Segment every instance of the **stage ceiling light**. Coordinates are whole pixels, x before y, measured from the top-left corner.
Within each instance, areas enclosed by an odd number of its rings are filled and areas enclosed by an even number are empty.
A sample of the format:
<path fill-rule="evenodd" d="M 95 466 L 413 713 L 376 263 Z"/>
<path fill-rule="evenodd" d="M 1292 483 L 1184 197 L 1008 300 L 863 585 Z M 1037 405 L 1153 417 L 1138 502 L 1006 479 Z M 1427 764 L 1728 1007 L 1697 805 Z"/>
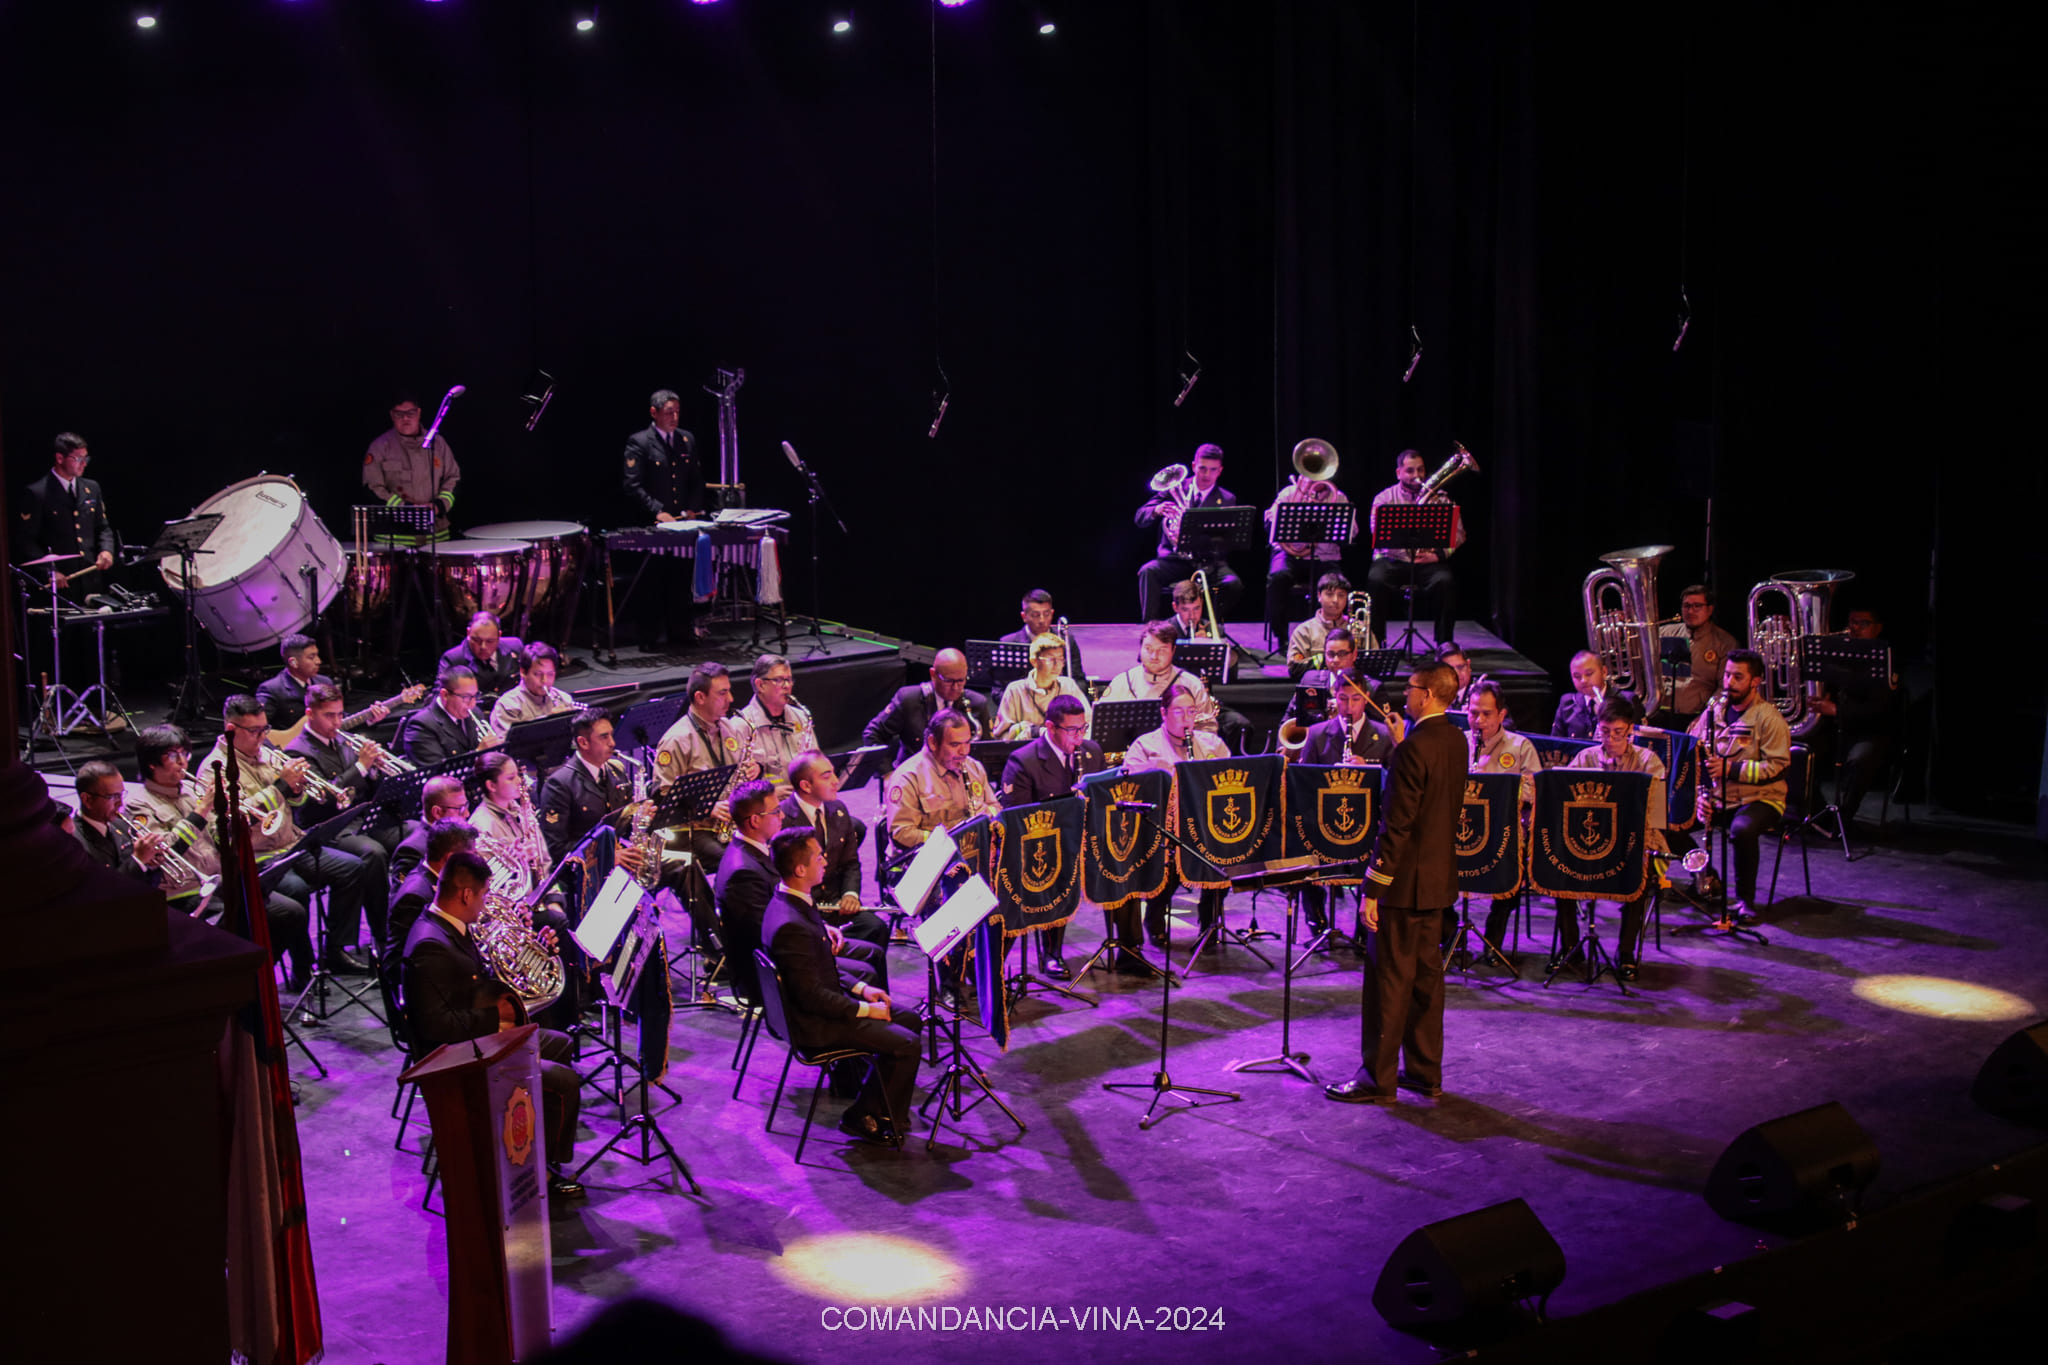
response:
<path fill-rule="evenodd" d="M 156 28 L 158 21 L 157 17 L 153 14 L 143 14 L 136 17 L 135 23 L 138 28 L 146 30 Z"/>
<path fill-rule="evenodd" d="M 969 0 L 938 0 L 942 7 L 955 8 L 964 6 Z"/>
<path fill-rule="evenodd" d="M 847 18 L 840 18 L 833 23 L 832 30 L 835 34 L 845 34 L 850 32 L 852 28 L 851 20 Z"/>
<path fill-rule="evenodd" d="M 837 1233 L 797 1239 L 785 1247 L 782 1256 L 769 1262 L 770 1271 L 789 1287 L 829 1302 L 851 1303 L 864 1302 L 909 1303 L 962 1297 L 972 1281 L 966 1270 L 941 1251 L 910 1238 L 872 1233 Z"/>
<path fill-rule="evenodd" d="M 1038 31 L 1041 35 L 1048 36 L 1055 34 L 1056 30 L 1056 25 L 1050 21 L 1046 21 L 1039 24 Z"/>
<path fill-rule="evenodd" d="M 598 10 L 594 7 L 589 11 L 579 14 L 575 22 L 575 29 L 580 33 L 588 33 L 595 30 Z"/>
<path fill-rule="evenodd" d="M 1945 978 L 1903 974 L 1866 976 L 1856 981 L 1851 991 L 1857 998 L 1895 1010 L 1930 1017 L 1970 1021 L 2008 1021 L 2032 1016 L 2038 1013 L 2034 1005 L 2018 995 L 1987 986 Z"/>

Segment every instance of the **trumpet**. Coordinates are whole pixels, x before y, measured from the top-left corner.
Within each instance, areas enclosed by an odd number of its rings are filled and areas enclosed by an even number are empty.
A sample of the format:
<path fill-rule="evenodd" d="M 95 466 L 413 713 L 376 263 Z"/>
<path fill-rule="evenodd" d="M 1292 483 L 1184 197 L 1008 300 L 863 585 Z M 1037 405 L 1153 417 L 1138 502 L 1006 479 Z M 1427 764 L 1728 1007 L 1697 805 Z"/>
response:
<path fill-rule="evenodd" d="M 380 746 L 380 752 L 372 766 L 378 773 L 389 776 L 416 771 L 418 766 L 401 756 Z M 356 735 L 348 731 L 336 731 L 336 738 L 352 756 L 359 758 L 362 751 L 370 742 L 366 737 Z"/>
<path fill-rule="evenodd" d="M 275 835 L 281 829 L 286 812 L 278 800 L 276 787 L 267 787 L 253 796 L 237 798 L 237 807 L 244 817 L 265 837 Z M 225 768 L 224 761 L 217 760 L 212 765 L 213 771 L 220 772 Z"/>
<path fill-rule="evenodd" d="M 320 800 L 331 803 L 339 810 L 348 806 L 353 801 L 353 794 L 348 790 L 322 777 L 307 763 L 305 773 L 308 791 Z M 281 767 L 293 761 L 292 756 L 266 743 L 262 747 L 262 761 L 270 767 Z"/>
<path fill-rule="evenodd" d="M 136 823 L 123 814 L 116 813 L 108 819 L 111 826 L 129 837 L 132 843 L 146 833 L 154 832 L 162 835 L 164 839 L 161 855 L 163 866 L 174 874 L 180 883 L 187 880 L 203 884 L 204 878 L 195 865 L 176 852 L 174 832 L 168 831 L 152 831 Z"/>
<path fill-rule="evenodd" d="M 1172 502 L 1162 513 L 1163 537 L 1170 546 L 1178 546 L 1181 519 L 1192 503 L 1194 495 L 1194 476 L 1186 464 L 1174 463 L 1158 471 L 1149 482 L 1150 490 L 1156 494 L 1166 493 Z"/>

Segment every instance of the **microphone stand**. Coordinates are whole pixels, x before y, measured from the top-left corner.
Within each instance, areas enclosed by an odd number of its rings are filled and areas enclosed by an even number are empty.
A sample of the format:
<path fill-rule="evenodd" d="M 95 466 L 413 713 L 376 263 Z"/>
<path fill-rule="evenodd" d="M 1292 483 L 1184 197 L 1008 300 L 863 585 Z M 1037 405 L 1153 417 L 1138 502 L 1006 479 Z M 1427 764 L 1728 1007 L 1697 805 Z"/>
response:
<path fill-rule="evenodd" d="M 789 442 L 783 441 L 782 448 L 790 462 L 806 481 L 811 525 L 810 545 L 811 627 L 809 634 L 813 643 L 806 651 L 806 655 L 831 652 L 824 638 L 820 618 L 820 569 L 818 517 L 820 505 L 828 510 L 844 536 L 851 536 L 842 519 L 830 502 L 817 475 L 801 458 Z"/>
<path fill-rule="evenodd" d="M 1727 854 L 1731 834 L 1720 834 L 1711 814 L 1702 832 L 1710 850 L 1717 850 L 1720 856 L 1717 862 L 1710 853 L 1710 860 L 1721 883 L 1722 907 L 1716 918 L 1706 923 L 1681 926 L 1674 931 L 1674 935 L 1693 934 L 1717 938 L 1748 938 L 1763 946 L 1769 942 L 1761 932 L 1741 926 L 1730 906 Z M 1725 704 L 1718 714 L 1711 701 L 1706 712 L 1706 740 L 1708 752 L 1723 759 L 1716 813 L 1726 808 L 1729 777 L 1729 761 L 1720 751 L 1716 739 L 1717 715 L 1725 726 Z"/>
<path fill-rule="evenodd" d="M 1115 1092 L 1150 1092 L 1153 1099 L 1137 1125 L 1144 1131 L 1171 1112 L 1242 1101 L 1242 1094 L 1216 1089 L 1176 1085 L 1168 1072 L 1169 1028 L 1171 991 L 1171 939 L 1161 949 L 1166 970 L 1162 975 L 1162 1006 L 1160 1018 L 1158 1068 L 1149 1082 L 1103 1082 L 1102 1089 Z M 1169 842 L 1190 852 L 1214 873 L 1220 872 L 1203 855 L 1158 821 L 1155 812 L 1139 811 L 1140 819 L 1151 819 Z M 1160 1104 L 1169 1094 L 1187 1102 L 1174 1109 L 1158 1112 Z M 1197 1095 L 1216 1097 L 1205 1101 L 1192 1098 Z"/>

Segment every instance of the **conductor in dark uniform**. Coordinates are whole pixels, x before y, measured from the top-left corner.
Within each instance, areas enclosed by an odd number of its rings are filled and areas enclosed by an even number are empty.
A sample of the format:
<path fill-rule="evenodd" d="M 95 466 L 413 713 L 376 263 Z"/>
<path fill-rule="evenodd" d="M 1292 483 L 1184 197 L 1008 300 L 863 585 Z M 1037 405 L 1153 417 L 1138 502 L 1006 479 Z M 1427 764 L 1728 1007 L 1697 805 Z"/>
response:
<path fill-rule="evenodd" d="M 705 481 L 691 431 L 679 428 L 680 398 L 675 391 L 660 389 L 650 397 L 651 425 L 627 438 L 623 459 L 624 490 L 637 509 L 657 524 L 699 517 L 706 509 Z M 663 555 L 646 567 L 644 590 L 661 603 L 661 618 L 672 645 L 687 645 L 693 637 L 693 577 L 688 560 Z"/>
<path fill-rule="evenodd" d="M 512 988 L 493 977 L 470 932 L 482 913 L 490 866 L 473 851 L 451 853 L 438 881 L 436 900 L 409 930 L 404 959 L 404 997 L 408 1024 L 415 1040 L 434 1046 L 482 1038 L 527 1022 L 524 1006 Z M 542 1028 L 538 1035 L 550 1193 L 558 1197 L 579 1197 L 582 1188 L 559 1171 L 572 1156 L 579 1108 L 579 1079 L 571 1064 L 575 1047 L 568 1035 Z"/>
<path fill-rule="evenodd" d="M 1325 1087 L 1328 1098 L 1349 1103 L 1391 1103 L 1395 1098 L 1397 1057 L 1405 1063 L 1398 1083 L 1432 1098 L 1442 1093 L 1444 984 L 1440 940 L 1443 915 L 1458 897 L 1455 838 L 1467 771 L 1464 737 L 1444 715 L 1459 688 L 1454 670 L 1439 662 L 1419 668 L 1409 679 L 1405 706 L 1413 724 L 1391 757 L 1383 825 L 1368 874 L 1359 917 L 1372 938 L 1362 1000 L 1362 1063 L 1351 1080 Z"/>
<path fill-rule="evenodd" d="M 89 561 L 100 576 L 93 586 L 101 586 L 114 563 L 115 537 L 107 517 L 103 492 L 96 481 L 83 477 L 90 455 L 84 437 L 68 432 L 56 436 L 51 470 L 29 485 L 16 502 L 12 555 L 14 563 L 21 564 L 53 554 L 71 555 Z M 69 563 L 54 574 L 60 589 L 68 588 L 72 576 L 83 573 L 85 564 Z"/>
<path fill-rule="evenodd" d="M 1086 735 L 1088 724 L 1086 707 L 1078 698 L 1063 694 L 1053 698 L 1047 709 L 1045 729 L 1039 736 L 1011 754 L 1001 774 L 1002 802 L 1006 808 L 1054 800 L 1076 793 L 1083 776 L 1105 770 L 1106 761 L 1100 746 Z M 1063 958 L 1065 924 L 1038 933 L 1042 971 L 1056 979 L 1066 980 L 1070 974 Z M 1132 947 L 1137 947 L 1134 915 Z"/>

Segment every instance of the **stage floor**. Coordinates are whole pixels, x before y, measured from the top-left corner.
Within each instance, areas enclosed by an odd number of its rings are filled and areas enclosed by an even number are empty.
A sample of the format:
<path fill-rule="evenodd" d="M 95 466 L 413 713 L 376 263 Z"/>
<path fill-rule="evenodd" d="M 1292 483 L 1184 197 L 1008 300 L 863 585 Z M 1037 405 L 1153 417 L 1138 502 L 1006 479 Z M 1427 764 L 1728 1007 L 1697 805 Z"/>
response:
<path fill-rule="evenodd" d="M 589 1201 L 562 1206 L 553 1224 L 558 1340 L 615 1299 L 648 1294 L 720 1324 L 740 1347 L 787 1360 L 838 1361 L 863 1348 L 918 1360 L 1435 1360 L 1434 1349 L 1381 1323 L 1368 1296 L 1391 1248 L 1418 1225 L 1521 1195 L 1564 1248 L 1570 1273 L 1549 1307 L 1555 1319 L 1748 1255 L 1783 1239 L 1719 1220 L 1699 1192 L 1724 1144 L 1751 1124 L 1838 1099 L 1877 1141 L 1884 1170 L 1865 1208 L 2037 1143 L 2040 1135 L 1973 1108 L 1968 1085 L 1989 1049 L 2048 1005 L 2048 930 L 2040 916 L 2048 857 L 2019 830 L 1917 821 L 1888 842 L 1852 865 L 1822 844 L 1812 850 L 1813 896 L 1801 896 L 1797 850 L 1789 852 L 1764 947 L 1670 936 L 1691 914 L 1673 907 L 1635 993 L 1539 981 L 1552 916 L 1537 910 L 1542 945 L 1522 945 L 1522 980 L 1453 981 L 1447 1022 L 1446 1098 L 1381 1109 L 1334 1105 L 1303 1080 L 1226 1069 L 1281 1050 L 1282 976 L 1234 947 L 1173 996 L 1170 1073 L 1181 1083 L 1241 1091 L 1243 1102 L 1176 1114 L 1141 1133 L 1144 1099 L 1103 1092 L 1103 1081 L 1147 1082 L 1156 1065 L 1160 992 L 1112 978 L 1096 990 L 1100 1008 L 1025 1002 L 1007 1055 L 983 1039 L 974 1049 L 1000 1093 L 1030 1127 L 1021 1136 L 989 1105 L 966 1117 L 971 1145 L 889 1152 L 844 1144 L 831 1127 L 840 1105 L 826 1099 L 802 1168 L 790 1162 L 799 1114 L 786 1105 L 772 1135 L 761 1124 L 780 1059 L 766 1042 L 737 1101 L 730 1097 L 735 1019 L 705 1010 L 678 1014 L 669 1083 L 683 1098 L 659 1118 L 707 1191 L 704 1200 L 654 1189 L 648 1170 L 608 1159 L 589 1174 Z M 329 1362 L 406 1364 L 443 1358 L 446 1228 L 423 1208 L 418 1159 L 393 1152 L 389 1103 L 398 1061 L 381 1031 L 351 1012 L 308 1036 L 333 1073 L 323 1081 L 293 1052 L 305 1099 L 299 1117 Z M 1295 982 L 1292 1043 L 1328 1081 L 1348 1075 L 1359 1050 L 1357 959 L 1346 954 L 1307 966 Z M 851 1338 L 824 1309 L 901 1303 L 1058 1313 L 1059 1329 L 899 1333 Z M 1158 1309 L 1221 1309 L 1222 1329 L 1199 1333 L 1077 1326 L 1068 1314 L 1106 1305 L 1154 1320 Z M 1100 915 L 1085 910 L 1074 923 L 1068 957 L 1077 964 L 1100 938 Z M 616 1129 L 611 1105 L 587 1101 L 585 1154 Z M 909 995 L 923 996 L 915 960 L 899 948 L 891 963 Z M 1279 899 L 1257 902 L 1261 925 L 1281 924 Z M 1241 925 L 1254 907 L 1239 896 L 1228 913 Z M 1999 1016 L 1991 989 L 2021 997 Z"/>

